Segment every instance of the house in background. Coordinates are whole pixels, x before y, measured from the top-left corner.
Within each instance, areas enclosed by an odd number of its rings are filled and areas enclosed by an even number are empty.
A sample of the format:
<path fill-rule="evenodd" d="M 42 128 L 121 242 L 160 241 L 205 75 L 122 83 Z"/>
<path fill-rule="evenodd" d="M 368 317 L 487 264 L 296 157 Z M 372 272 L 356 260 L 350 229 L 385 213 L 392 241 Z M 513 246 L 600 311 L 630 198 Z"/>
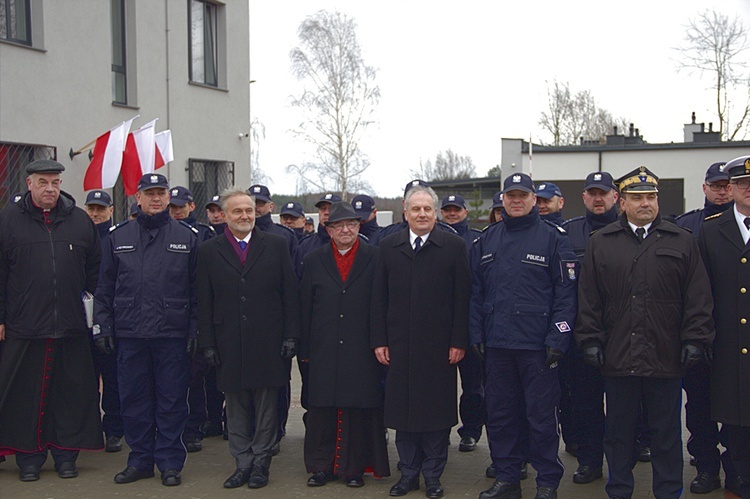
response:
<path fill-rule="evenodd" d="M 186 185 L 193 191 L 198 208 L 220 190 L 250 178 L 249 23 L 249 3 L 242 0 L 227 0 L 221 3 L 204 0 L 90 0 L 74 2 L 54 0 L 0 0 L 0 206 L 6 205 L 13 193 L 26 191 L 24 166 L 35 159 L 54 158 L 65 166 L 63 189 L 83 204 L 83 180 L 89 161 L 88 152 L 70 157 L 69 152 L 83 147 L 117 124 L 140 114 L 131 131 L 158 117 L 156 132 L 172 129 L 174 160 L 158 171 L 168 177 L 171 185 Z M 118 220 L 124 218 L 128 203 L 119 184 L 112 189 Z"/>
<path fill-rule="evenodd" d="M 487 210 L 491 205 L 492 195 L 497 192 L 507 176 L 521 172 L 530 174 L 537 184 L 546 181 L 555 183 L 560 187 L 566 200 L 562 216 L 567 219 L 585 214 L 581 199 L 585 177 L 593 171 L 608 171 L 616 179 L 643 164 L 660 177 L 659 190 L 660 211 L 662 215 L 676 215 L 695 208 L 703 207 L 704 197 L 701 187 L 704 181 L 705 172 L 710 164 L 750 154 L 750 141 L 722 142 L 719 133 L 701 123 L 697 123 L 693 113 L 691 123 L 684 124 L 684 143 L 648 144 L 632 124 L 626 134 L 621 134 L 615 129 L 605 142 L 585 141 L 573 146 L 554 146 L 530 145 L 527 140 L 502 138 L 501 177 L 450 180 L 430 183 L 439 195 L 460 194 L 469 202 L 474 198 L 480 210 Z"/>

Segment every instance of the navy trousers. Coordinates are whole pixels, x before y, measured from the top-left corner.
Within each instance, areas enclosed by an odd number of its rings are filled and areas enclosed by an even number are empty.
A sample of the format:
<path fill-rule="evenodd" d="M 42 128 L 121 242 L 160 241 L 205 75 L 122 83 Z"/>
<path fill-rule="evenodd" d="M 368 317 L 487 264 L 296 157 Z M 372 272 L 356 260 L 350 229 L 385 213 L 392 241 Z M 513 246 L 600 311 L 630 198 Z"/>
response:
<path fill-rule="evenodd" d="M 121 408 L 126 440 L 131 449 L 127 464 L 141 470 L 152 470 L 155 463 L 161 472 L 169 469 L 182 470 L 187 454 L 181 438 L 188 418 L 187 394 L 190 376 L 190 370 L 185 339 L 148 339 L 120 338 L 117 344 L 117 361 Z"/>
<path fill-rule="evenodd" d="M 546 351 L 517 350 L 486 348 L 486 369 L 485 398 L 487 406 L 487 432 L 492 460 L 499 481 L 519 482 L 522 462 L 521 431 L 519 408 L 524 400 L 526 407 L 525 417 L 529 426 L 529 462 L 537 472 L 537 486 L 557 488 L 564 472 L 564 468 L 558 456 L 559 439 L 557 414 L 560 397 L 560 385 L 558 377 L 558 367 L 546 367 Z"/>
<path fill-rule="evenodd" d="M 124 433 L 122 419 L 120 412 L 119 392 L 117 380 L 116 355 L 110 354 L 103 354 L 96 349 L 92 339 L 91 348 L 95 371 L 97 379 L 101 378 L 101 385 L 100 398 L 101 408 L 103 413 L 102 422 L 103 431 L 107 437 L 122 437 Z"/>
<path fill-rule="evenodd" d="M 461 421 L 461 425 L 458 430 L 458 434 L 462 437 L 471 437 L 479 442 L 486 417 L 486 411 L 484 401 L 484 376 L 480 359 L 472 352 L 468 352 L 458 364 L 461 382 L 461 394 L 459 404 L 459 410 Z"/>
<path fill-rule="evenodd" d="M 687 450 L 696 460 L 696 468 L 698 472 L 705 472 L 718 475 L 721 465 L 721 460 L 718 446 L 720 439 L 719 435 L 718 424 L 711 420 L 710 407 L 710 367 L 702 362 L 687 371 L 683 380 L 683 387 L 686 393 L 687 399 L 685 406 L 686 416 L 686 426 L 690 434 L 687 444 Z"/>
<path fill-rule="evenodd" d="M 605 377 L 607 413 L 604 447 L 609 469 L 609 479 L 605 489 L 609 496 L 632 497 L 634 486 L 633 470 L 637 456 L 634 452 L 638 416 L 642 404 L 648 415 L 647 423 L 651 431 L 651 462 L 653 473 L 652 489 L 656 499 L 677 499 L 681 496 L 683 466 L 681 428 L 681 410 L 682 384 L 680 378 L 671 379 L 630 376 L 618 377 Z"/>
<path fill-rule="evenodd" d="M 570 385 L 572 402 L 570 423 L 578 445 L 577 458 L 579 464 L 598 468 L 602 468 L 604 451 L 603 446 L 605 424 L 604 403 L 604 379 L 599 369 L 586 364 L 580 356 L 574 354 L 568 357 L 567 363 L 571 374 Z"/>

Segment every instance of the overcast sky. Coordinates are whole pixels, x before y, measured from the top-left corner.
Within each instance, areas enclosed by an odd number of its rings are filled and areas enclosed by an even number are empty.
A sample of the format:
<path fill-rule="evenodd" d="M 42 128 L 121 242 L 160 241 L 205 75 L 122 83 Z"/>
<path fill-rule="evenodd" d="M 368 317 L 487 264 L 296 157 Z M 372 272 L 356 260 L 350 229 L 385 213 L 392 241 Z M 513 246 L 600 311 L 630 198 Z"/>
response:
<path fill-rule="evenodd" d="M 627 0 L 622 2 L 529 0 L 522 2 L 487 1 L 385 0 L 378 2 L 354 0 L 250 0 L 250 12 L 251 116 L 265 124 L 266 134 L 259 147 L 261 168 L 270 176 L 271 193 L 295 193 L 296 180 L 284 174 L 284 166 L 313 160 L 312 154 L 287 131 L 299 123 L 299 114 L 289 107 L 289 96 L 297 92 L 298 83 L 290 71 L 289 51 L 298 44 L 297 29 L 303 19 L 319 10 L 340 10 L 356 20 L 365 63 L 377 68 L 381 99 L 376 115 L 377 124 L 372 126 L 362 147 L 372 163 L 364 175 L 379 196 L 399 196 L 410 178 L 409 171 L 446 148 L 473 158 L 479 177 L 501 161 L 501 138 L 532 138 L 538 143 L 544 135 L 538 123 L 541 113 L 547 109 L 547 82 L 569 82 L 572 90 L 591 90 L 599 107 L 633 122 L 648 143 L 681 142 L 683 125 L 695 110 L 698 122 L 716 122 L 709 79 L 676 71 L 677 47 L 682 44 L 685 23 L 708 6 L 732 17 L 739 15 L 750 28 L 750 0 Z"/>

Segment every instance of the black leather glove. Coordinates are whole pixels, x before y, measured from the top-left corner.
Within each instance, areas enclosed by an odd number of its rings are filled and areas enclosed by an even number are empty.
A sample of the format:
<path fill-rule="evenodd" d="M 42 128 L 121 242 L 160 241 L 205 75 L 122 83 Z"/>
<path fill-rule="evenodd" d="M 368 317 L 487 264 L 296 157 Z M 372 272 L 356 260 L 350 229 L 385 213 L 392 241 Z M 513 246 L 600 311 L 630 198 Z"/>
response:
<path fill-rule="evenodd" d="M 197 350 L 198 341 L 197 338 L 188 338 L 187 342 L 187 346 L 186 350 L 188 357 L 192 358 Z"/>
<path fill-rule="evenodd" d="M 601 368 L 604 366 L 604 353 L 602 347 L 598 345 L 595 345 L 584 348 L 582 352 L 584 362 L 592 367 Z"/>
<path fill-rule="evenodd" d="M 547 367 L 549 367 L 556 363 L 564 356 L 564 352 L 550 346 L 546 346 L 546 358 L 545 363 Z"/>
<path fill-rule="evenodd" d="M 704 358 L 704 348 L 700 345 L 692 343 L 684 343 L 682 347 L 681 356 L 681 363 L 683 368 L 689 369 L 699 364 Z"/>
<path fill-rule="evenodd" d="M 105 355 L 112 354 L 115 350 L 115 342 L 114 337 L 110 336 L 105 337 L 100 337 L 94 340 L 96 349 L 101 353 Z"/>
<path fill-rule="evenodd" d="M 473 352 L 479 359 L 482 363 L 485 361 L 485 344 L 483 343 L 478 343 L 470 346 Z"/>
<path fill-rule="evenodd" d="M 206 347 L 203 351 L 204 357 L 209 365 L 213 367 L 219 367 L 221 364 L 219 353 L 217 348 L 213 347 Z"/>
<path fill-rule="evenodd" d="M 280 354 L 283 359 L 290 360 L 296 355 L 298 347 L 298 340 L 295 338 L 285 338 L 282 343 L 281 352 Z"/>

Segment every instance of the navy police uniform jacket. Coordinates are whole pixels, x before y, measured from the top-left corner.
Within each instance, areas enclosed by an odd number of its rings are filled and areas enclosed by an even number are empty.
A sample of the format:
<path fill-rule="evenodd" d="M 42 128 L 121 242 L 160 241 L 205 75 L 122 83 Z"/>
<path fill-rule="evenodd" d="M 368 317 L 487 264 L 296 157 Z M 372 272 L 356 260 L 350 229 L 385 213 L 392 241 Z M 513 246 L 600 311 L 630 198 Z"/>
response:
<path fill-rule="evenodd" d="M 697 240 L 699 236 L 701 227 L 706 218 L 723 212 L 735 205 L 733 201 L 722 205 L 719 205 L 712 203 L 706 199 L 703 209 L 697 209 L 690 211 L 678 216 L 674 219 L 674 223 L 679 226 L 687 229 L 691 231 L 693 235 Z"/>
<path fill-rule="evenodd" d="M 594 232 L 617 220 L 618 215 L 616 206 L 613 206 L 610 210 L 600 215 L 587 211 L 585 216 L 580 216 L 566 221 L 560 226 L 566 231 L 580 265 L 583 263 L 584 258 L 589 239 Z"/>
<path fill-rule="evenodd" d="M 197 230 L 197 241 L 199 245 L 215 236 L 217 234 L 213 227 L 209 225 L 198 222 L 192 211 L 189 216 L 182 220 L 184 222 Z"/>
<path fill-rule="evenodd" d="M 489 226 L 474 243 L 471 251 L 472 287 L 470 322 L 470 344 L 485 343 L 487 347 L 526 350 L 544 350 L 546 345 L 566 352 L 571 340 L 571 331 L 576 319 L 578 263 L 564 230 L 551 223 L 540 219 L 535 206 L 529 215 L 511 218 L 504 215 L 504 222 Z"/>
<path fill-rule="evenodd" d="M 288 248 L 298 281 L 301 279 L 302 271 L 302 260 L 304 256 L 300 249 L 300 244 L 297 237 L 291 229 L 282 225 L 274 223 L 270 213 L 255 219 L 255 225 L 261 231 L 282 236 L 286 239 Z"/>
<path fill-rule="evenodd" d="M 144 215 L 141 211 L 136 220 L 124 222 L 113 228 L 104 246 L 98 286 L 95 295 L 94 320 L 94 335 L 113 336 L 124 338 L 197 338 L 196 252 L 197 244 L 197 230 L 184 223 L 173 220 L 166 210 L 153 216 Z"/>
<path fill-rule="evenodd" d="M 476 238 L 480 236 L 482 232 L 476 229 L 469 227 L 468 220 L 464 218 L 464 220 L 455 224 L 446 224 L 456 231 L 457 234 L 464 239 L 467 244 L 467 251 L 470 251 L 473 243 Z"/>

